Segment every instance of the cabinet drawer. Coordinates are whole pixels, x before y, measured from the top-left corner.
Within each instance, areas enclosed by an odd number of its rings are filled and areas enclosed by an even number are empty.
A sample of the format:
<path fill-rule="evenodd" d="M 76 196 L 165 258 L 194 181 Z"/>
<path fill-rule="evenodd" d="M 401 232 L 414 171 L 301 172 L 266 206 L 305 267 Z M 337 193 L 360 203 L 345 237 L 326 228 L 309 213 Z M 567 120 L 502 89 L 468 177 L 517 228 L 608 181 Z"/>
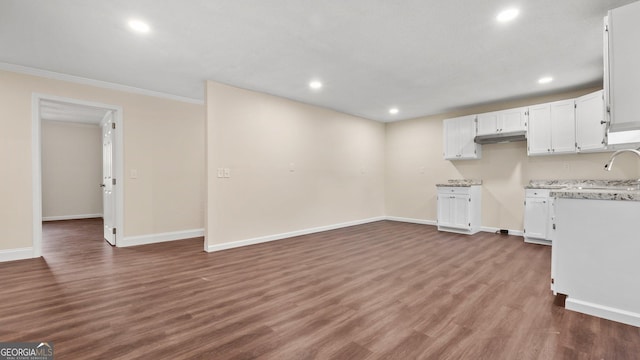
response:
<path fill-rule="evenodd" d="M 548 189 L 525 189 L 525 197 L 530 198 L 548 198 L 550 194 L 550 190 Z"/>
<path fill-rule="evenodd" d="M 448 187 L 438 187 L 438 191 L 437 189 L 438 194 L 459 194 L 466 195 L 470 194 L 470 187 L 452 187 L 446 186 Z"/>

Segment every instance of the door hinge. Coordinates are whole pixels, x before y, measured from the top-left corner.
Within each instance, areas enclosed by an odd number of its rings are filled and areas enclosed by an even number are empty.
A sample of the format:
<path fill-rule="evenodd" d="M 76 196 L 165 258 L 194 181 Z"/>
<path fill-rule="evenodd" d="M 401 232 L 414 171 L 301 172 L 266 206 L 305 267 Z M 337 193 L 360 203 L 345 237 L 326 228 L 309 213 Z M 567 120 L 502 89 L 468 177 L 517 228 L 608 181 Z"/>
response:
<path fill-rule="evenodd" d="M 116 235 L 116 228 L 113 228 L 112 231 L 113 235 Z"/>
<path fill-rule="evenodd" d="M 469 223 L 468 225 L 470 228 L 471 224 L 471 223 Z"/>
<path fill-rule="evenodd" d="M 471 199 L 467 200 L 470 202 L 471 202 Z"/>
<path fill-rule="evenodd" d="M 552 227 L 553 230 L 556 230 L 556 224 L 554 223 Z"/>
<path fill-rule="evenodd" d="M 112 185 L 116 185 L 116 180 L 114 177 L 112 180 Z"/>
<path fill-rule="evenodd" d="M 551 278 L 551 284 L 554 284 L 554 278 Z"/>
<path fill-rule="evenodd" d="M 574 108 L 577 109 L 577 104 L 574 104 Z"/>
<path fill-rule="evenodd" d="M 523 233 L 526 233 L 526 229 L 523 229 Z"/>
<path fill-rule="evenodd" d="M 116 129 L 116 123 L 112 123 L 112 129 Z"/>

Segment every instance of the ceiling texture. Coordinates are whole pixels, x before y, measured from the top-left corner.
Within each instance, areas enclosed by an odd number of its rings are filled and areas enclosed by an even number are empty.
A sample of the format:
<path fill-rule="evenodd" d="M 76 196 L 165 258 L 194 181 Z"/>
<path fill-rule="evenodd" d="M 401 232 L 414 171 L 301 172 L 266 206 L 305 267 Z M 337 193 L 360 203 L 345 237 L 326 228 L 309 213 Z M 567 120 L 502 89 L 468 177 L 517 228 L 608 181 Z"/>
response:
<path fill-rule="evenodd" d="M 608 9 L 631 3 L 635 0 L 348 0 L 299 1 L 295 0 L 0 0 L 0 63 L 44 70 L 159 92 L 202 101 L 206 79 L 288 98 L 380 121 L 392 121 L 441 113 L 472 106 L 587 87 L 602 84 L 603 19 Z M 151 26 L 148 34 L 131 33 L 127 24 L 131 18 L 143 19 Z M 511 23 L 496 22 L 498 12 L 510 7 L 520 8 L 520 15 Z M 310 90 L 308 84 L 315 79 L 325 84 L 320 90 Z M 548 84 L 537 84 L 541 76 L 552 76 L 555 80 Z M 398 107 L 398 114 L 389 114 L 390 107 Z"/>

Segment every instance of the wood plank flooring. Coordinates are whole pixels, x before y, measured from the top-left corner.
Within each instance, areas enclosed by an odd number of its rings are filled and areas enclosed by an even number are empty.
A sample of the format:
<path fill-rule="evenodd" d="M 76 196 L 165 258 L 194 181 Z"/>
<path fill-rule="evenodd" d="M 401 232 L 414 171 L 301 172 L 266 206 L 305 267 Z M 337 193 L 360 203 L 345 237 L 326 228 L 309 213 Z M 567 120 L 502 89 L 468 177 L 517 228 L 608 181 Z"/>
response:
<path fill-rule="evenodd" d="M 209 254 L 202 252 L 203 238 L 128 248 L 112 248 L 102 238 L 101 220 L 81 220 L 44 223 L 44 258 L 0 263 L 0 341 L 53 341 L 57 359 L 636 359 L 640 357 L 640 329 L 569 311 L 557 305 L 549 289 L 550 269 L 550 247 L 523 243 L 522 238 L 483 233 L 472 236 L 443 233 L 430 226 L 384 221 Z"/>

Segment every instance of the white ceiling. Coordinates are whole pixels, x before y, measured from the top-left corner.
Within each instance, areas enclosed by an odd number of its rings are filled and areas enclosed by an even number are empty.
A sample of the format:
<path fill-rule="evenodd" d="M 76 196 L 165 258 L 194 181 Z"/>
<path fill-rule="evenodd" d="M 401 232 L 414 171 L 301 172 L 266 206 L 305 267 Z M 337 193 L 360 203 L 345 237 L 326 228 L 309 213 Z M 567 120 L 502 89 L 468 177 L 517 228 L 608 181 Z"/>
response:
<path fill-rule="evenodd" d="M 204 99 L 204 82 L 208 79 L 281 96 L 381 121 L 391 121 L 439 113 L 470 106 L 597 85 L 602 83 L 602 20 L 607 10 L 635 0 L 348 0 L 297 1 L 293 0 L 105 0 L 0 0 L 0 62 L 46 70 L 145 89 L 200 100 Z M 515 21 L 505 24 L 495 22 L 497 12 L 511 6 L 520 7 L 521 14 Z M 133 34 L 126 26 L 132 16 L 146 20 L 152 29 L 148 35 Z M 308 81 L 319 78 L 325 85 L 320 91 L 310 91 Z M 554 76 L 555 82 L 540 86 L 536 80 L 543 75 Z M 390 106 L 397 106 L 401 111 L 395 116 L 388 113 Z"/>

